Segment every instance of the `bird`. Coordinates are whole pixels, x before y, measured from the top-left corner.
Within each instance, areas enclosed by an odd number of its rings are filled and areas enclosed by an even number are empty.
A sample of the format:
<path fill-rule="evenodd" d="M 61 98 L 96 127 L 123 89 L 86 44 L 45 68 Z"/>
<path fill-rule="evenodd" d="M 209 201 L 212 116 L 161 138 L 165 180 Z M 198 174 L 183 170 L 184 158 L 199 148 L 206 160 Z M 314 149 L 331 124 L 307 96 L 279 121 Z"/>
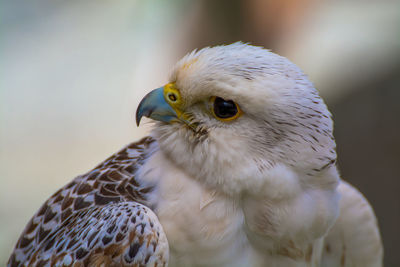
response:
<path fill-rule="evenodd" d="M 383 247 L 374 211 L 364 196 L 354 187 L 342 179 L 338 171 L 332 116 L 322 98 L 304 73 L 295 64 L 265 48 L 241 42 L 215 46 L 192 51 L 176 63 L 166 84 L 150 92 L 141 100 L 136 112 L 136 121 L 138 126 L 143 118 L 152 125 L 150 135 L 128 145 L 85 174 L 78 176 L 51 196 L 36 213 L 23 231 L 8 261 L 8 266 L 261 266 L 327 266 L 383 266 Z"/>

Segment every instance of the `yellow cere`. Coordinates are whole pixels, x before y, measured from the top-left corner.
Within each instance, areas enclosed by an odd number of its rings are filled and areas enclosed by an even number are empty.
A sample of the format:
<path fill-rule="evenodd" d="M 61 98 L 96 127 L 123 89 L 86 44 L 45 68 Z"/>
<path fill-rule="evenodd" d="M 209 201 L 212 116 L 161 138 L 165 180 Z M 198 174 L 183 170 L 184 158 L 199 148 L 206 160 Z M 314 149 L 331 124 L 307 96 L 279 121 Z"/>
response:
<path fill-rule="evenodd" d="M 179 91 L 176 87 L 174 83 L 169 83 L 165 85 L 164 88 L 163 93 L 164 91 L 164 97 L 167 102 L 174 110 L 177 114 L 179 118 L 180 116 L 181 118 L 182 112 L 180 108 L 182 107 L 182 99 Z"/>

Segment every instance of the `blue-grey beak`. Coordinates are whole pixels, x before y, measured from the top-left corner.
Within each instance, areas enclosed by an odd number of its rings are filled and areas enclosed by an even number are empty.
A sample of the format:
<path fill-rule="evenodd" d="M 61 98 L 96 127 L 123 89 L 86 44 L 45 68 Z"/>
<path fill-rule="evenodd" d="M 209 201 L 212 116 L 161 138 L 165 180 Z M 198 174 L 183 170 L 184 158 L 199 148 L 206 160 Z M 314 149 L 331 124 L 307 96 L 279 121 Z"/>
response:
<path fill-rule="evenodd" d="M 164 97 L 164 87 L 160 87 L 152 91 L 145 96 L 140 103 L 137 109 L 136 114 L 136 123 L 138 127 L 142 117 L 145 116 L 152 119 L 165 122 L 170 122 L 177 119 L 177 115 L 173 108 L 167 103 Z"/>

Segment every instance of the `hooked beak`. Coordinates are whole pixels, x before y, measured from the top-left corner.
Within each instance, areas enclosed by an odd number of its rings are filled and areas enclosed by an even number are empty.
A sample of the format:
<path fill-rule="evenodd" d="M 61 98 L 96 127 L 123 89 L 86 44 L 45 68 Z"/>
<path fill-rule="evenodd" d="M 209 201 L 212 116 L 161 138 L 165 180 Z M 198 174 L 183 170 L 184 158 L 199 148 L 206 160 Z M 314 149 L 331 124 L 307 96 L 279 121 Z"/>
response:
<path fill-rule="evenodd" d="M 164 87 L 160 87 L 152 91 L 145 96 L 140 103 L 137 109 L 136 114 L 136 123 L 138 127 L 142 117 L 145 116 L 152 119 L 165 122 L 170 122 L 178 119 L 178 116 L 174 109 L 166 102 L 164 95 Z"/>

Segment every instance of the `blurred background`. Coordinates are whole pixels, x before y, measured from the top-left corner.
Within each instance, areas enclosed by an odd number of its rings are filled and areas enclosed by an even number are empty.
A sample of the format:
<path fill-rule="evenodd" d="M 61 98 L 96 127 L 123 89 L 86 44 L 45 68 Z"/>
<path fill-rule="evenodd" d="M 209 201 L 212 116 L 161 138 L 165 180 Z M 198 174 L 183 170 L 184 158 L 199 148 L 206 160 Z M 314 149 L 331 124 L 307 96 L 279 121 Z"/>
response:
<path fill-rule="evenodd" d="M 320 92 L 334 116 L 340 169 L 344 178 L 362 191 L 374 207 L 383 236 L 386 266 L 397 266 L 400 262 L 399 246 L 400 240 L 400 2 L 391 0 L 370 1 L 350 0 L 280 0 L 204 0 L 200 1 L 180 0 L 71 1 L 59 0 L 0 0 L 0 11 L 0 266 L 4 266 L 20 233 L 32 215 L 50 195 L 77 175 L 87 171 L 126 144 L 146 134 L 148 127 L 135 127 L 134 114 L 138 103 L 147 92 L 164 84 L 174 63 L 191 49 L 218 44 L 227 44 L 240 40 L 263 46 L 288 58 L 303 69 Z"/>

